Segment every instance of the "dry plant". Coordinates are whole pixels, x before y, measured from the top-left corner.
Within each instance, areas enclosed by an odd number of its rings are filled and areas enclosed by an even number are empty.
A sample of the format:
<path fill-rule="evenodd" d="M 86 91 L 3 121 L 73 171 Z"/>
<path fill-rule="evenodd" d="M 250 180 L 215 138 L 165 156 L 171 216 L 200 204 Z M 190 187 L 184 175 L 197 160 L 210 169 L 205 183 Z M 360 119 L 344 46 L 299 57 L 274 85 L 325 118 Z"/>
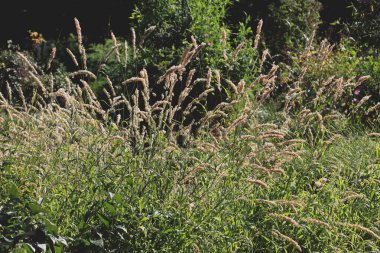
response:
<path fill-rule="evenodd" d="M 138 76 L 128 78 L 120 84 L 114 84 L 110 78 L 106 77 L 107 86 L 103 90 L 108 102 L 108 108 L 103 107 L 91 87 L 89 81 L 98 79 L 96 75 L 87 69 L 87 57 L 80 22 L 75 17 L 74 21 L 77 35 L 77 46 L 82 61 L 80 67 L 76 55 L 69 49 L 65 49 L 75 66 L 80 69 L 67 74 L 65 86 L 55 84 L 54 76 L 50 74 L 49 83 L 49 93 L 42 80 L 45 80 L 43 71 L 30 61 L 24 54 L 17 52 L 18 55 L 30 70 L 29 75 L 35 85 L 34 92 L 36 98 L 32 104 L 24 98 L 25 91 L 23 87 L 18 89 L 19 101 L 12 101 L 12 95 L 11 88 L 8 89 L 8 101 L 4 98 L 2 102 L 8 106 L 20 104 L 26 112 L 34 108 L 41 110 L 53 104 L 60 105 L 69 110 L 79 110 L 81 114 L 102 118 L 103 120 L 116 119 L 120 124 L 131 132 L 129 136 L 135 136 L 137 140 L 142 140 L 142 136 L 147 136 L 151 133 L 163 130 L 174 140 L 180 136 L 188 139 L 190 134 L 199 131 L 214 133 L 218 130 L 220 137 L 227 136 L 247 121 L 252 113 L 250 101 L 246 93 L 247 87 L 243 79 L 235 85 L 231 80 L 222 77 L 218 70 L 209 68 L 204 78 L 194 78 L 197 71 L 195 69 L 187 70 L 187 66 L 201 51 L 205 47 L 206 43 L 198 43 L 193 36 L 190 47 L 183 54 L 178 64 L 170 67 L 156 80 L 150 80 L 147 70 L 142 68 Z M 208 101 L 217 92 L 223 92 L 228 89 L 233 95 L 233 99 L 227 97 L 213 109 L 206 109 Z M 236 116 L 235 120 L 222 126 L 218 122 L 228 118 L 231 111 L 235 106 L 241 103 L 245 104 L 244 110 Z M 116 55 L 117 62 L 121 64 L 121 56 L 117 39 L 112 31 L 111 36 L 113 46 L 106 58 L 112 54 Z M 259 79 L 268 86 L 274 82 L 276 67 L 274 67 L 268 75 L 264 75 Z M 133 28 L 131 41 L 134 59 L 137 54 L 137 37 Z M 56 54 L 57 49 L 53 48 L 45 69 L 50 70 L 52 62 Z M 125 87 L 130 90 L 132 95 L 118 94 L 116 87 Z M 150 27 L 145 31 L 140 44 L 154 31 L 155 27 Z M 233 54 L 235 59 L 244 45 L 244 42 L 237 46 Z M 128 52 L 128 44 L 126 40 L 124 46 L 125 55 L 124 64 L 127 64 Z M 261 20 L 257 29 L 256 44 L 259 40 L 262 24 Z M 162 97 L 158 96 L 153 92 L 158 86 L 162 87 Z M 196 111 L 201 112 L 201 116 L 197 118 L 192 117 Z M 226 83 L 227 87 L 222 88 L 222 83 Z M 178 92 L 178 86 L 184 87 Z M 183 76 L 187 77 L 183 82 Z"/>
<path fill-rule="evenodd" d="M 292 245 L 298 252 L 302 252 L 302 248 L 300 246 L 295 240 L 290 237 L 283 234 L 277 230 L 273 229 L 275 230 L 272 230 L 272 235 L 282 239 L 285 241 L 286 241 Z"/>

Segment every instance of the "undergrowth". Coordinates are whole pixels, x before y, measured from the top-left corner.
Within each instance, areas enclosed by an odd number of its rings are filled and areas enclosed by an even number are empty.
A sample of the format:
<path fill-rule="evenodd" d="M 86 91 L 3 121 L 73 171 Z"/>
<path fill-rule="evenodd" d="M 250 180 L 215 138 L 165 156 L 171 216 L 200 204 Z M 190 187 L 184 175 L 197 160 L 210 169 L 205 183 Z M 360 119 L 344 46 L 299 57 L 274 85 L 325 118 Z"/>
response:
<path fill-rule="evenodd" d="M 378 252 L 380 245 L 380 149 L 378 128 L 359 125 L 356 115 L 368 113 L 370 122 L 378 120 L 378 107 L 374 100 L 369 108 L 361 107 L 369 98 L 350 108 L 335 102 L 352 99 L 352 92 L 369 77 L 348 80 L 322 75 L 314 79 L 311 72 L 327 62 L 315 63 L 313 59 L 331 54 L 330 47 L 325 41 L 315 52 L 311 40 L 300 57 L 308 59 L 286 77 L 287 88 L 277 81 L 279 67 L 275 64 L 267 71 L 262 68 L 269 51 L 262 52 L 255 65 L 261 71 L 250 80 L 230 80 L 226 74 L 211 68 L 203 71 L 207 75 L 193 78 L 198 69 L 187 69 L 189 63 L 202 53 L 203 43 L 198 43 L 194 38 L 179 62 L 169 68 L 156 81 L 150 78 L 146 69 L 138 70 L 137 74 L 117 83 L 106 76 L 103 97 L 97 97 L 90 86 L 98 76 L 88 70 L 79 22 L 76 20 L 79 60 L 72 53 L 71 58 L 79 70 L 68 73 L 51 70 L 55 50 L 44 67 L 37 65 L 23 52 L 14 52 L 12 60 L 13 73 L 4 75 L 18 78 L 3 80 L 0 99 L 0 252 Z M 117 39 L 113 36 L 113 46 L 108 56 L 123 64 Z M 231 55 L 238 56 L 241 45 Z"/>

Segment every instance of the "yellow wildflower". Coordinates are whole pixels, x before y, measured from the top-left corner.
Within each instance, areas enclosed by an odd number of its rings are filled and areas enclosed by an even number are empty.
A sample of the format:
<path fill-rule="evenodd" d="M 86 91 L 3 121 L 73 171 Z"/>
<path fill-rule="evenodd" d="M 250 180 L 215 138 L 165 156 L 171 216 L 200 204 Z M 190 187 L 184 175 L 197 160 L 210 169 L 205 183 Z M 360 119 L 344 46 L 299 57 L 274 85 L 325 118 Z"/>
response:
<path fill-rule="evenodd" d="M 32 42 L 34 47 L 35 47 L 44 42 L 46 42 L 46 40 L 44 39 L 42 34 L 35 31 L 29 31 L 29 37 Z"/>

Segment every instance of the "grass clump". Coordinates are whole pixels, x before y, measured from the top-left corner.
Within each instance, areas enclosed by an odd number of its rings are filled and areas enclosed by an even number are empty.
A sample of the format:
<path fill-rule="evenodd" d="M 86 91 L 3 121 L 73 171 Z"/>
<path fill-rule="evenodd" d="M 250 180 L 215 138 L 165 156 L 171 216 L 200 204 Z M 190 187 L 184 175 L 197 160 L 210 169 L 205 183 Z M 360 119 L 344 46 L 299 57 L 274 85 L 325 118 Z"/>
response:
<path fill-rule="evenodd" d="M 154 80 L 145 68 L 119 82 L 105 75 L 104 97 L 96 95 L 91 86 L 102 74 L 87 68 L 87 54 L 81 41 L 80 22 L 76 22 L 80 57 L 76 57 L 79 69 L 69 73 L 57 73 L 37 65 L 20 52 L 15 55 L 21 61 L 19 69 L 24 71 L 26 81 L 17 87 L 5 82 L 0 98 L 0 251 L 11 252 L 264 252 L 375 252 L 379 250 L 379 207 L 380 150 L 378 128 L 364 127 L 361 131 L 350 126 L 350 119 L 337 107 L 325 113 L 320 100 L 325 99 L 327 104 L 332 103 L 342 94 L 337 90 L 324 96 L 304 92 L 307 87 L 317 92 L 325 86 L 318 82 L 304 82 L 300 75 L 282 95 L 278 95 L 278 65 L 273 65 L 250 80 L 230 79 L 216 69 L 201 70 L 207 74 L 198 78 L 194 76 L 198 69 L 188 68 L 205 45 L 194 40 L 179 60 Z M 122 53 L 113 35 L 114 47 L 110 54 L 123 65 Z M 257 65 L 261 67 L 265 60 L 263 56 Z"/>

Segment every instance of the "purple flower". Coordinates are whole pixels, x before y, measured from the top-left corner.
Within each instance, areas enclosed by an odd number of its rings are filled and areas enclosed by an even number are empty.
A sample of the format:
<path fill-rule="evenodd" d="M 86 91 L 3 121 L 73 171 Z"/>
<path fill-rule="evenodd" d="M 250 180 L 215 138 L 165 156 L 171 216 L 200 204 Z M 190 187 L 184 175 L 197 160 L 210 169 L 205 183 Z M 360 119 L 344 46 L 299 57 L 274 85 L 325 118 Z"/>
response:
<path fill-rule="evenodd" d="M 360 90 L 358 89 L 354 91 L 355 96 L 356 95 L 359 95 L 360 94 Z"/>

